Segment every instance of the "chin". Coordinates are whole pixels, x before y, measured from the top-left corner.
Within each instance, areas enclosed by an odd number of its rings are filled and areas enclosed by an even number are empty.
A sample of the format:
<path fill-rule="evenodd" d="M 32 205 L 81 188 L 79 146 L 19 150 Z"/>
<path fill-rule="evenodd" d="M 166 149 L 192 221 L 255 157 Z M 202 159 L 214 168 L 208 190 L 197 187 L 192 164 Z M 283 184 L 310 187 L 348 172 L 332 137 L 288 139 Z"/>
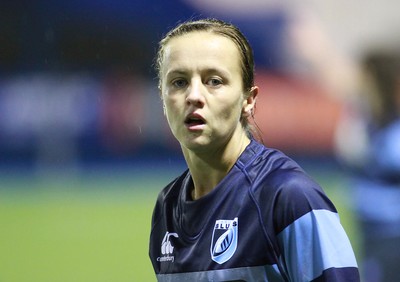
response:
<path fill-rule="evenodd" d="M 180 141 L 181 146 L 182 146 L 189 150 L 194 151 L 198 151 L 207 150 L 213 143 L 211 140 L 211 138 L 203 136 L 197 136 L 199 137 L 191 138 L 185 138 L 184 140 Z"/>

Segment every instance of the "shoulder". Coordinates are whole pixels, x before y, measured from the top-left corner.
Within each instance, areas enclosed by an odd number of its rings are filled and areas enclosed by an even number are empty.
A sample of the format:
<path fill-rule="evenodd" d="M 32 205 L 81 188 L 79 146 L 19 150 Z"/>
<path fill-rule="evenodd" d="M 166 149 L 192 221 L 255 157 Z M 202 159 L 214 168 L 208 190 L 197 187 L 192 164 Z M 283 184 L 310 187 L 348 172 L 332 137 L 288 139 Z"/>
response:
<path fill-rule="evenodd" d="M 248 176 L 250 181 L 253 183 L 252 187 L 257 193 L 257 189 L 261 189 L 265 192 L 276 192 L 292 194 L 290 192 L 298 192 L 297 189 L 307 186 L 318 186 L 294 160 L 279 150 L 268 148 L 262 145 L 263 150 L 259 152 L 245 168 L 245 172 Z"/>
<path fill-rule="evenodd" d="M 297 163 L 282 152 L 276 149 L 269 148 L 253 140 L 252 140 L 251 144 L 247 147 L 245 151 L 238 161 L 238 165 L 244 172 L 247 176 L 250 182 L 255 181 L 261 177 L 268 177 L 274 174 L 279 173 L 284 171 L 295 170 L 302 170 Z"/>
<path fill-rule="evenodd" d="M 297 162 L 279 150 L 263 147 L 265 149 L 255 157 L 251 163 L 246 167 L 246 171 L 250 176 L 251 181 L 253 182 L 252 189 L 256 192 L 258 190 L 265 193 L 270 192 L 277 193 L 281 200 L 286 199 L 294 199 L 311 196 L 315 194 L 325 194 L 319 184 L 312 179 Z"/>
<path fill-rule="evenodd" d="M 324 210 L 337 213 L 335 206 L 324 192 L 320 185 L 304 174 L 290 172 L 289 176 L 285 176 L 285 182 L 281 182 L 276 194 L 275 202 L 274 215 L 277 232 L 281 231 L 296 220 L 305 215 L 316 210 Z"/>
<path fill-rule="evenodd" d="M 321 186 L 315 181 L 292 159 L 278 150 L 266 148 L 254 161 L 248 170 L 250 173 L 252 181 L 251 192 L 259 206 L 262 213 L 272 213 L 274 220 L 274 224 L 277 232 L 282 230 L 297 219 L 313 210 L 317 210 L 322 209 L 337 212 L 333 204 L 324 192 Z"/>

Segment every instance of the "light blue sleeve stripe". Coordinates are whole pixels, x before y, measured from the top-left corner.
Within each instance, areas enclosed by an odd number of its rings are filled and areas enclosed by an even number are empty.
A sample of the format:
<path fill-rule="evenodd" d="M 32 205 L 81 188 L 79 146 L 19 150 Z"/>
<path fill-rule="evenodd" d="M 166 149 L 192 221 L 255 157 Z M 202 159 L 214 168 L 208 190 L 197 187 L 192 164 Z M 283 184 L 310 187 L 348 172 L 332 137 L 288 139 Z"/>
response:
<path fill-rule="evenodd" d="M 310 281 L 321 275 L 324 270 L 334 267 L 336 268 L 349 267 L 357 267 L 356 260 L 349 240 L 341 224 L 337 213 L 326 210 L 314 210 L 299 218 L 281 232 L 278 237 L 283 256 L 283 260 L 288 274 L 292 281 Z"/>

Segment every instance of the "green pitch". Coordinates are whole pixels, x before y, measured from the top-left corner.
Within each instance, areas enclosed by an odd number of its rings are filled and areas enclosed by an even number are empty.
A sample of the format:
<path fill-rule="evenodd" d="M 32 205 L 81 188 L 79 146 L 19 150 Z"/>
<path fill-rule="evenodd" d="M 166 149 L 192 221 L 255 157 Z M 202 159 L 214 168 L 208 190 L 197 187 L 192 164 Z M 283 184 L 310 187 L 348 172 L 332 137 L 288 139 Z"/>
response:
<path fill-rule="evenodd" d="M 0 181 L 0 281 L 13 282 L 58 281 L 78 282 L 125 281 L 156 281 L 148 255 L 148 242 L 152 209 L 158 192 L 172 178 L 172 174 L 166 175 L 159 172 L 157 178 L 146 176 L 146 173 L 126 173 L 83 175 L 55 175 L 43 177 L 7 176 L 1 174 Z M 342 221 L 356 249 L 357 233 L 352 215 L 345 206 L 345 196 L 336 177 L 322 175 L 319 179 L 339 209 Z"/>
<path fill-rule="evenodd" d="M 41 281 L 69 281 L 155 281 L 148 255 L 148 241 L 152 209 L 156 198 L 157 190 L 167 182 L 164 178 L 146 181 L 144 177 L 129 177 L 125 175 L 86 177 L 64 177 L 59 175 L 53 177 L 21 179 L 8 178 L 0 180 L 0 281 L 10 282 Z"/>

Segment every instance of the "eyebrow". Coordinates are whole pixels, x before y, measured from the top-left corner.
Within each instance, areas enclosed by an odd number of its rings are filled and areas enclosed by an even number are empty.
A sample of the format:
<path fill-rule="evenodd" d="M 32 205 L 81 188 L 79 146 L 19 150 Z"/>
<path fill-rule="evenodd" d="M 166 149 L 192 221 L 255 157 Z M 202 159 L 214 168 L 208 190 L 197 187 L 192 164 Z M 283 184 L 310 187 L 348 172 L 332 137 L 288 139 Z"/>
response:
<path fill-rule="evenodd" d="M 229 72 L 220 68 L 210 67 L 209 68 L 205 68 L 201 70 L 201 73 L 207 73 L 205 74 L 213 73 L 217 73 L 224 77 L 224 78 L 228 78 L 230 77 Z M 193 71 L 186 69 L 188 68 L 174 68 L 172 69 L 167 71 L 166 76 L 167 77 L 171 76 L 172 75 L 185 75 L 188 73 L 192 72 Z"/>
<path fill-rule="evenodd" d="M 177 75 L 175 74 L 181 75 L 186 74 L 188 71 L 182 68 L 183 69 L 179 68 L 175 68 L 177 69 L 173 69 L 168 71 L 167 70 L 166 77 L 168 77 L 172 75 Z"/>

